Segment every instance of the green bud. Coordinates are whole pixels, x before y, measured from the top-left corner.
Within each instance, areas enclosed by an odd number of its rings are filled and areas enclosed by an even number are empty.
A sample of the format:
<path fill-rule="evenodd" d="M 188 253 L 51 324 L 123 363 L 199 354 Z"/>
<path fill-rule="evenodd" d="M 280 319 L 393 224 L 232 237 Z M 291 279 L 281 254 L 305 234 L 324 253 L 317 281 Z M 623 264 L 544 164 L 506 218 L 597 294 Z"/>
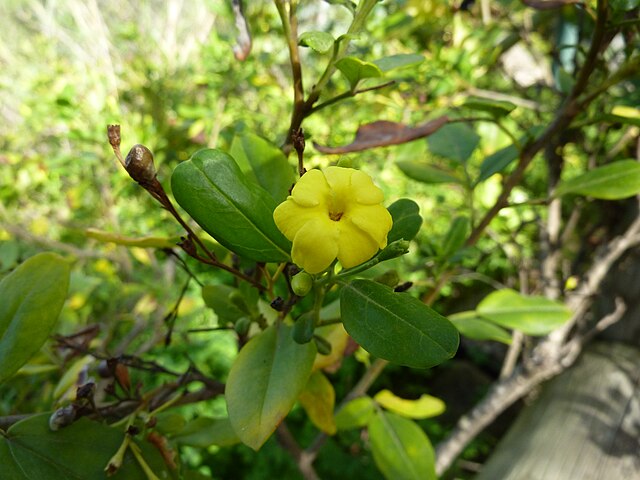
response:
<path fill-rule="evenodd" d="M 305 272 L 300 272 L 294 276 L 291 280 L 291 287 L 294 293 L 298 296 L 303 297 L 309 293 L 313 285 L 313 280 L 312 276 Z"/>
<path fill-rule="evenodd" d="M 240 335 L 246 335 L 250 327 L 251 323 L 251 319 L 245 316 L 240 318 L 235 322 L 234 327 L 235 331 Z"/>
<path fill-rule="evenodd" d="M 296 320 L 293 327 L 292 337 L 296 343 L 303 344 L 310 342 L 313 337 L 316 323 L 317 315 L 317 311 L 310 311 L 303 314 L 299 317 Z"/>
<path fill-rule="evenodd" d="M 410 242 L 406 240 L 401 239 L 393 242 L 380 252 L 377 257 L 378 261 L 383 261 L 395 258 L 408 253 Z"/>

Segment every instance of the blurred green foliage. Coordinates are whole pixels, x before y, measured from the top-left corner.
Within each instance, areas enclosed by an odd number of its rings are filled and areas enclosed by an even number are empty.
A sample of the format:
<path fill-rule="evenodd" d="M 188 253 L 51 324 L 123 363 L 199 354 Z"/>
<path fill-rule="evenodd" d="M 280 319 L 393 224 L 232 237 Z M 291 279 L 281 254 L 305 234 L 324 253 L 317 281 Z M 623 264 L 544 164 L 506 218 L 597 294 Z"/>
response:
<path fill-rule="evenodd" d="M 277 144 L 284 142 L 292 105 L 290 66 L 276 10 L 270 2 L 247 2 L 245 14 L 253 37 L 253 49 L 247 62 L 235 61 L 232 50 L 236 34 L 230 5 L 212 0 L 175 1 L 65 1 L 10 0 L 3 3 L 0 30 L 0 276 L 37 251 L 54 249 L 75 259 L 69 295 L 57 331 L 67 335 L 97 323 L 102 331 L 91 344 L 115 355 L 125 352 L 147 354 L 170 371 L 181 372 L 195 364 L 202 373 L 224 381 L 236 354 L 236 335 L 225 330 L 189 332 L 218 325 L 213 313 L 203 305 L 198 284 L 190 280 L 184 299 L 179 294 L 189 277 L 175 258 L 163 251 L 118 246 L 87 237 L 86 229 L 93 228 L 130 237 L 178 237 L 182 230 L 117 165 L 106 138 L 106 124 L 121 123 L 124 149 L 141 142 L 154 152 L 160 180 L 167 189 L 171 170 L 205 146 L 229 149 L 236 132 L 253 132 Z M 547 171 L 543 161 L 534 164 L 514 194 L 523 207 L 506 209 L 492 222 L 490 234 L 472 248 L 441 252 L 455 213 L 472 205 L 476 212 L 492 206 L 499 190 L 501 174 L 493 175 L 470 192 L 486 157 L 508 146 L 525 131 L 547 124 L 560 100 L 556 86 L 544 76 L 527 85 L 518 82 L 502 64 L 503 54 L 522 40 L 519 24 L 530 23 L 526 41 L 536 56 L 553 49 L 554 13 L 528 11 L 518 1 L 502 0 L 492 21 L 483 23 L 477 10 L 455 12 L 448 2 L 407 0 L 381 3 L 374 11 L 365 34 L 353 42 L 350 53 L 368 63 L 392 54 L 423 54 L 426 61 L 392 72 L 396 85 L 332 105 L 309 118 L 304 125 L 308 138 L 326 146 L 348 144 L 359 125 L 381 119 L 414 125 L 453 110 L 457 116 L 478 116 L 478 112 L 464 107 L 465 98 L 491 90 L 520 100 L 512 114 L 500 120 L 473 124 L 479 144 L 460 158 L 447 158 L 424 140 L 329 159 L 308 147 L 304 157 L 308 168 L 333 162 L 356 165 L 376 176 L 389 204 L 404 196 L 419 203 L 425 223 L 408 256 L 370 271 L 372 277 L 394 267 L 403 281 L 412 281 L 414 295 L 423 296 L 434 285 L 445 266 L 458 266 L 435 308 L 445 313 L 469 309 L 496 285 L 516 286 L 520 266 L 535 257 L 539 243 L 537 222 L 547 214 L 531 202 L 546 195 Z M 181 449 L 183 462 L 214 478 L 298 478 L 296 467 L 272 438 L 258 455 L 243 445 L 231 448 Z M 60 400 L 54 393 L 64 372 L 81 360 L 49 347 L 30 362 L 20 375 L 0 387 L 0 415 L 51 410 Z M 320 476 L 328 478 L 381 478 L 373 463 L 367 440 L 354 430 L 330 438 L 316 464 Z M 585 115 L 585 125 L 566 159 L 568 170 L 580 172 L 589 152 L 608 152 L 626 132 L 624 126 L 615 122 L 606 136 L 591 124 L 599 105 Z M 349 9 L 319 1 L 303 3 L 299 11 L 299 31 L 324 31 L 339 37 L 349 23 Z M 395 163 L 405 161 L 426 161 L 462 179 L 461 184 L 423 184 L 405 177 Z M 408 373 L 406 369 L 391 367 L 376 385 L 417 396 L 411 385 L 433 372 Z M 350 356 L 331 378 L 339 399 L 355 384 L 364 366 Z M 186 417 L 226 415 L 224 401 L 220 398 L 176 409 Z M 300 409 L 293 410 L 289 427 L 305 446 L 317 433 Z M 319 52 L 303 47 L 302 60 L 306 78 L 317 78 L 325 65 Z M 189 268 L 202 283 L 230 283 L 230 277 L 187 259 Z M 151 389 L 171 377 L 135 370 L 132 381 Z M 435 444 L 451 425 L 432 419 L 421 422 Z M 347 78 L 336 75 L 329 85 L 326 100 L 349 89 Z M 596 205 L 589 205 L 593 213 L 581 228 L 586 232 L 607 215 Z M 483 458 L 493 440 L 471 444 L 468 458 Z M 637 106 L 640 88 L 633 94 L 621 92 L 612 102 Z M 170 345 L 163 344 L 173 307 L 178 313 Z"/>

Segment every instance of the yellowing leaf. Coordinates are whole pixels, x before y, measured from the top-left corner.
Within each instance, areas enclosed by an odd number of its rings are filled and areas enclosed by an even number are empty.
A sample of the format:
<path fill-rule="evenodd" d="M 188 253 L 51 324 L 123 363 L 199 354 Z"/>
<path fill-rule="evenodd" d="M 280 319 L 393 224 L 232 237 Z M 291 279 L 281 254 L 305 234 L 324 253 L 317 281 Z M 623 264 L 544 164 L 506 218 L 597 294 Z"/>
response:
<path fill-rule="evenodd" d="M 372 399 L 367 396 L 363 396 L 350 401 L 335 414 L 335 423 L 338 430 L 343 430 L 357 428 L 361 428 L 367 426 L 373 417 L 375 410 L 375 405 Z"/>
<path fill-rule="evenodd" d="M 381 406 L 390 411 L 406 417 L 417 419 L 421 419 L 433 417 L 442 414 L 445 410 L 445 403 L 441 400 L 435 397 L 425 394 L 421 395 L 420 399 L 414 400 L 403 399 L 397 396 L 390 391 L 385 389 L 379 392 L 374 396 L 374 400 Z"/>
<path fill-rule="evenodd" d="M 299 401 L 314 425 L 327 434 L 332 435 L 336 433 L 336 427 L 334 417 L 335 393 L 333 386 L 325 376 L 320 372 L 316 371 L 310 377 L 304 389 L 300 395 Z"/>

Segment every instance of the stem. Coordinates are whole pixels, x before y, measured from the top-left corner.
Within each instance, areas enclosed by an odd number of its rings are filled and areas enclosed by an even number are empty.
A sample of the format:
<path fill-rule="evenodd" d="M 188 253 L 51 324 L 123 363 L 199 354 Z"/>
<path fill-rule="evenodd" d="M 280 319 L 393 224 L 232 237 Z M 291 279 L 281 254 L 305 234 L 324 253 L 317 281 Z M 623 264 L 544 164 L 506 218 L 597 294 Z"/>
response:
<path fill-rule="evenodd" d="M 347 33 L 335 42 L 333 53 L 322 75 L 312 88 L 306 100 L 302 100 L 302 76 L 300 71 L 299 83 L 297 87 L 296 69 L 299 65 L 299 58 L 297 46 L 297 31 L 292 45 L 292 37 L 297 25 L 291 22 L 291 12 L 295 10 L 293 4 L 290 9 L 290 17 L 286 16 L 283 0 L 275 0 L 288 42 L 294 80 L 294 106 L 291 121 L 283 148 L 285 152 L 289 153 L 292 143 L 292 135 L 300 129 L 304 119 L 313 113 L 313 108 L 336 69 L 335 63 L 343 58 L 349 45 L 350 36 L 362 30 L 368 17 L 378 0 L 361 0 L 356 10 L 351 24 L 348 29 Z"/>

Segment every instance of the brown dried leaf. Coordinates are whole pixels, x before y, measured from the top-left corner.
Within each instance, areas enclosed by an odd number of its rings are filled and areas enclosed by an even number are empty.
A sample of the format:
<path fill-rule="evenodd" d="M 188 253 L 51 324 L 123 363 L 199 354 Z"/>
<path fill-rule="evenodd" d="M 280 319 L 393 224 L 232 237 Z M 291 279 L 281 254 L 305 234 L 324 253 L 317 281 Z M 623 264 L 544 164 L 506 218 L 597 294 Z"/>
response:
<path fill-rule="evenodd" d="M 363 125 L 358 129 L 354 141 L 350 144 L 342 146 L 332 147 L 319 145 L 314 142 L 314 147 L 322 153 L 333 154 L 340 154 L 361 151 L 377 147 L 401 144 L 409 142 L 432 134 L 447 123 L 449 119 L 446 115 L 435 119 L 429 122 L 413 127 L 398 123 L 387 121 L 377 121 L 369 124 Z"/>

